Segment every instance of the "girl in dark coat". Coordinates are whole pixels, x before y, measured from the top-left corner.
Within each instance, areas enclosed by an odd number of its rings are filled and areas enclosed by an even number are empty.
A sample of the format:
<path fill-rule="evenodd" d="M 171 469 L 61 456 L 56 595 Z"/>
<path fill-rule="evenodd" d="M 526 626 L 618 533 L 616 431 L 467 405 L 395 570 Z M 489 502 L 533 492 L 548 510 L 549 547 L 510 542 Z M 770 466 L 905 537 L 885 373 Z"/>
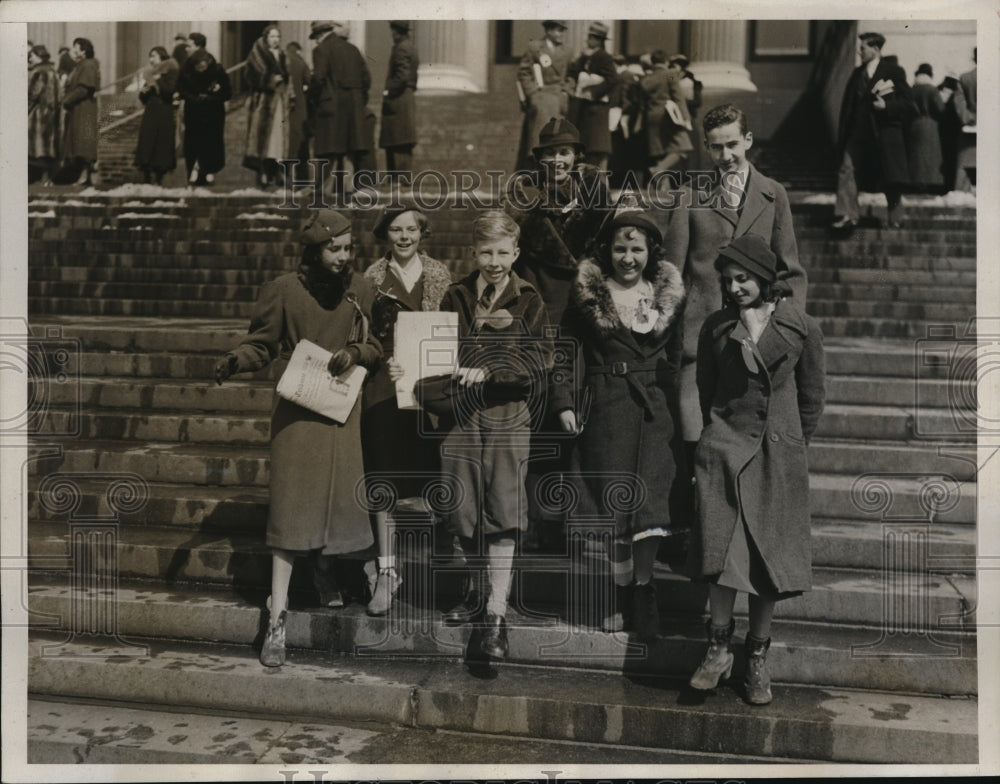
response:
<path fill-rule="evenodd" d="M 612 55 L 605 50 L 605 41 L 608 35 L 608 27 L 600 22 L 594 22 L 589 26 L 586 46 L 583 53 L 569 66 L 568 75 L 577 81 L 576 93 L 570 102 L 568 118 L 579 130 L 582 143 L 586 150 L 587 162 L 602 170 L 606 169 L 608 158 L 612 150 L 609 116 L 612 96 L 616 96 L 619 77 Z"/>
<path fill-rule="evenodd" d="M 374 543 L 367 512 L 356 499 L 365 497 L 360 435 L 360 406 L 355 406 L 345 423 L 340 423 L 279 397 L 272 415 L 267 544 L 273 550 L 270 617 L 260 659 L 265 666 L 281 666 L 285 657 L 285 627 L 288 587 L 296 554 L 320 550 L 325 554 L 356 552 Z M 259 370 L 279 358 L 286 360 L 300 340 L 306 339 L 333 353 L 329 368 L 330 375 L 340 375 L 355 364 L 373 368 L 382 354 L 378 342 L 368 330 L 374 293 L 373 286 L 352 271 L 351 221 L 333 210 L 318 210 L 300 238 L 305 247 L 299 269 L 262 286 L 248 332 L 239 346 L 220 359 L 214 370 L 219 384 L 234 373 Z"/>
<path fill-rule="evenodd" d="M 258 183 L 263 186 L 282 180 L 277 162 L 289 157 L 290 108 L 293 100 L 285 53 L 280 49 L 281 35 L 277 25 L 268 25 L 254 44 L 247 58 L 247 76 L 252 91 L 249 106 L 246 151 L 242 165 L 258 172 Z"/>
<path fill-rule="evenodd" d="M 767 704 L 772 698 L 765 662 L 775 601 L 798 594 L 811 588 L 810 526 L 807 447 L 824 405 L 824 360 L 821 331 L 815 321 L 790 302 L 773 296 L 777 260 L 764 238 L 746 233 L 721 250 L 715 265 L 721 275 L 725 306 L 707 319 L 700 333 L 697 360 L 697 382 L 705 426 L 695 452 L 695 482 L 699 524 L 691 542 L 689 567 L 696 577 L 710 581 L 710 619 L 708 623 L 709 649 L 690 683 L 695 689 L 711 689 L 731 673 L 734 658 L 728 647 L 734 628 L 732 613 L 737 591 L 749 594 L 749 630 L 746 640 L 746 699 L 752 704 Z"/>
<path fill-rule="evenodd" d="M 28 151 L 30 180 L 41 178 L 44 184 L 51 184 L 52 168 L 58 154 L 60 111 L 59 99 L 60 89 L 58 76 L 50 60 L 50 55 L 44 45 L 34 45 L 29 52 L 28 109 Z"/>
<path fill-rule="evenodd" d="M 147 85 L 140 93 L 140 99 L 146 104 L 140 127 L 135 164 L 144 173 L 144 182 L 148 183 L 154 180 L 160 185 L 164 174 L 176 169 L 175 136 L 175 125 L 173 99 L 179 73 L 179 67 L 176 61 L 170 57 L 164 47 L 158 46 L 149 51 L 149 61 L 152 68 Z"/>
<path fill-rule="evenodd" d="M 661 233 L 647 213 L 637 210 L 616 215 L 611 225 L 613 235 L 596 260 L 582 261 L 563 322 L 562 336 L 580 341 L 577 361 L 583 372 L 584 393 L 575 395 L 572 357 L 554 372 L 553 404 L 566 433 L 579 433 L 574 466 L 585 515 L 615 519 L 615 534 L 608 553 L 615 581 L 615 606 L 602 625 L 609 632 L 634 627 L 642 638 L 655 638 L 660 624 L 655 592 L 651 579 L 656 552 L 663 536 L 670 533 L 670 491 L 675 472 L 672 443 L 675 431 L 672 412 L 676 407 L 676 384 L 682 346 L 680 311 L 685 293 L 679 269 L 659 256 Z"/>
<path fill-rule="evenodd" d="M 944 183 L 943 162 L 939 126 L 940 121 L 945 111 L 945 105 L 940 92 L 933 82 L 933 70 L 930 64 L 923 63 L 917 69 L 912 90 L 912 95 L 916 110 L 916 116 L 907 128 L 907 145 L 912 186 L 919 191 L 938 191 Z"/>
<path fill-rule="evenodd" d="M 381 364 L 364 388 L 362 429 L 365 469 L 372 482 L 392 482 L 394 499 L 422 495 L 426 475 L 434 473 L 438 464 L 437 445 L 420 436 L 430 430 L 422 411 L 397 408 L 395 383 L 404 373 L 393 357 L 396 317 L 402 311 L 438 311 L 444 295 L 452 281 L 447 266 L 419 251 L 421 241 L 430 234 L 426 216 L 417 209 L 399 205 L 384 210 L 373 230 L 376 238 L 389 242 L 389 251 L 366 270 L 365 278 L 377 289 L 373 312 L 372 330 L 388 360 Z M 387 613 L 402 581 L 396 570 L 389 520 L 390 509 L 379 509 L 374 513 L 379 551 L 377 571 L 373 562 L 365 565 L 370 579 L 377 573 L 376 584 L 366 612 L 379 617 Z"/>
<path fill-rule="evenodd" d="M 214 182 L 214 175 L 225 167 L 225 150 L 224 131 L 226 112 L 225 102 L 233 96 L 230 81 L 225 70 L 210 53 L 200 48 L 187 59 L 178 79 L 177 90 L 184 102 L 184 138 L 183 147 L 189 183 L 198 184 L 210 184 Z"/>
<path fill-rule="evenodd" d="M 87 38 L 76 38 L 73 43 L 70 53 L 76 64 L 66 82 L 63 97 L 63 107 L 66 111 L 62 156 L 69 164 L 81 170 L 77 184 L 90 184 L 92 169 L 97 159 L 98 125 L 98 111 L 96 93 L 100 88 L 100 64 L 94 57 L 93 45 Z"/>

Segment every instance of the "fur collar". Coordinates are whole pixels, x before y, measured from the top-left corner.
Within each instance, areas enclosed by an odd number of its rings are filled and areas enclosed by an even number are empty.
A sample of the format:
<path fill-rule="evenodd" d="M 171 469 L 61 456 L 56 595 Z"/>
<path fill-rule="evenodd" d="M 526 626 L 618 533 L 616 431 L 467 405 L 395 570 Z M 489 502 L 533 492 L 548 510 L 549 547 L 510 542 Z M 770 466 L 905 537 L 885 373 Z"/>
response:
<path fill-rule="evenodd" d="M 587 322 L 591 323 L 599 332 L 608 333 L 617 329 L 624 329 L 601 269 L 594 260 L 589 259 L 581 262 L 572 293 L 573 301 Z M 685 296 L 681 274 L 675 265 L 665 260 L 660 260 L 657 276 L 653 284 L 655 305 L 660 315 L 651 333 L 660 337 L 674 321 Z"/>
<path fill-rule="evenodd" d="M 424 285 L 421 303 L 421 310 L 426 312 L 439 310 L 441 302 L 445 293 L 452 282 L 451 274 L 444 264 L 418 251 L 419 257 L 423 266 L 422 276 Z M 388 271 L 390 257 L 387 255 L 372 264 L 365 272 L 364 276 L 377 287 L 381 286 Z"/>

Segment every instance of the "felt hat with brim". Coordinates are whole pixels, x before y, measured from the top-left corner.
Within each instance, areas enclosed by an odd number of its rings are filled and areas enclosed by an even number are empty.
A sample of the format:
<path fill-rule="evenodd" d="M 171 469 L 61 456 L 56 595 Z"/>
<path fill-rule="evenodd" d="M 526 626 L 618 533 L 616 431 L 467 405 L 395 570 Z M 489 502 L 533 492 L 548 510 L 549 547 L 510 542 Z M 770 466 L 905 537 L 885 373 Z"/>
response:
<path fill-rule="evenodd" d="M 662 231 L 648 212 L 640 209 L 627 209 L 620 212 L 613 217 L 609 228 L 610 232 L 609 239 L 619 227 L 633 227 L 640 228 L 648 234 L 652 243 L 658 245 L 662 243 Z"/>
<path fill-rule="evenodd" d="M 609 35 L 609 30 L 608 26 L 601 22 L 595 21 L 588 27 L 588 36 L 592 36 L 606 41 Z"/>
<path fill-rule="evenodd" d="M 542 23 L 544 28 L 556 27 L 560 28 L 564 30 L 568 29 L 568 23 L 564 20 L 544 20 Z"/>
<path fill-rule="evenodd" d="M 390 28 L 397 31 L 405 33 L 409 33 L 411 29 L 410 22 L 406 21 L 393 20 L 389 22 Z"/>
<path fill-rule="evenodd" d="M 324 243 L 335 237 L 351 230 L 351 220 L 335 210 L 327 209 L 322 209 L 316 211 L 304 228 L 300 237 L 300 242 L 304 245 L 312 245 Z"/>
<path fill-rule="evenodd" d="M 414 204 L 410 203 L 404 202 L 388 205 L 380 209 L 375 224 L 372 229 L 372 234 L 379 240 L 388 240 L 388 229 L 392 222 L 399 216 L 406 212 L 414 211 L 424 216 L 424 212 Z"/>
<path fill-rule="evenodd" d="M 333 30 L 336 23 L 332 21 L 313 21 L 310 25 L 310 33 L 309 38 L 314 39 L 325 33 Z"/>
<path fill-rule="evenodd" d="M 777 278 L 777 258 L 764 238 L 756 234 L 745 234 L 736 238 L 728 245 L 719 250 L 719 254 L 714 264 L 716 270 L 721 271 L 729 264 L 735 264 L 750 272 L 765 281 L 773 283 Z"/>
<path fill-rule="evenodd" d="M 573 146 L 579 155 L 584 152 L 585 148 L 581 141 L 578 129 L 567 120 L 559 118 L 551 118 L 540 131 L 538 144 L 532 150 L 533 156 L 538 159 L 542 151 L 549 148 L 566 145 Z"/>

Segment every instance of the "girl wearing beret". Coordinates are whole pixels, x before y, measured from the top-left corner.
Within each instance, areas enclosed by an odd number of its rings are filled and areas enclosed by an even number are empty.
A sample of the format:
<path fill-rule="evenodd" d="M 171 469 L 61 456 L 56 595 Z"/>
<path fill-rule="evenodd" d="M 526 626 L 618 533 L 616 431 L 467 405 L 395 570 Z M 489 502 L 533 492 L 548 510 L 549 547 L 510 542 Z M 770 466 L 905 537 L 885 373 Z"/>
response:
<path fill-rule="evenodd" d="M 278 397 L 271 419 L 271 444 L 268 516 L 266 542 L 273 552 L 270 615 L 260 659 L 265 666 L 280 666 L 285 661 L 285 625 L 289 582 L 295 555 L 320 551 L 325 555 L 356 552 L 372 545 L 373 539 L 366 509 L 355 498 L 365 497 L 360 435 L 360 406 L 355 406 L 345 423 L 340 423 Z M 298 270 L 281 276 L 262 287 L 247 333 L 239 345 L 220 359 L 215 367 L 215 379 L 220 384 L 234 373 L 258 371 L 277 359 L 286 360 L 300 340 L 306 339 L 333 353 L 328 370 L 338 376 L 357 363 L 372 369 L 381 357 L 380 345 L 369 329 L 374 289 L 362 276 L 354 274 L 351 265 L 353 256 L 350 220 L 338 212 L 319 209 L 302 234 L 303 254 Z"/>
<path fill-rule="evenodd" d="M 765 665 L 775 602 L 811 588 L 810 526 L 807 447 L 824 406 L 824 357 L 821 332 L 815 321 L 790 301 L 775 296 L 777 260 L 766 241 L 756 234 L 745 234 L 723 249 L 714 264 L 721 275 L 724 307 L 708 317 L 699 335 L 697 358 L 697 386 L 705 426 L 695 452 L 695 485 L 698 521 L 689 552 L 691 574 L 709 582 L 708 652 L 690 682 L 695 689 L 710 690 L 732 671 L 733 606 L 738 591 L 749 594 L 749 629 L 745 644 L 745 698 L 751 705 L 771 702 L 770 679 Z"/>
<path fill-rule="evenodd" d="M 380 365 L 364 389 L 362 431 L 365 470 L 372 482 L 392 482 L 394 499 L 421 495 L 426 478 L 438 469 L 437 445 L 420 436 L 428 431 L 429 423 L 421 421 L 423 411 L 398 409 L 394 384 L 403 374 L 402 368 L 392 355 L 397 314 L 403 311 L 437 311 L 451 282 L 451 276 L 446 266 L 420 251 L 420 244 L 430 233 L 427 217 L 416 208 L 399 205 L 383 210 L 373 230 L 375 237 L 388 243 L 388 252 L 367 269 L 364 276 L 376 289 L 373 311 L 372 330 L 388 359 Z M 388 612 L 402 581 L 396 568 L 389 522 L 390 509 L 378 509 L 374 513 L 379 552 L 377 564 L 370 562 L 364 568 L 375 585 L 367 609 L 368 615 L 383 616 Z"/>
<path fill-rule="evenodd" d="M 661 233 L 647 213 L 637 210 L 618 214 L 611 223 L 611 240 L 599 247 L 597 258 L 582 260 L 562 323 L 562 335 L 579 343 L 577 358 L 561 355 L 553 374 L 552 404 L 566 433 L 578 434 L 572 470 L 582 503 L 576 515 L 614 520 L 613 538 L 607 545 L 614 586 L 614 603 L 601 625 L 606 632 L 635 631 L 641 639 L 655 639 L 659 629 L 659 614 L 652 576 L 656 553 L 663 536 L 671 533 L 670 497 L 675 470 L 673 443 L 677 377 L 682 347 L 680 316 L 685 293 L 679 270 L 660 256 Z M 573 389 L 582 383 L 584 392 Z"/>

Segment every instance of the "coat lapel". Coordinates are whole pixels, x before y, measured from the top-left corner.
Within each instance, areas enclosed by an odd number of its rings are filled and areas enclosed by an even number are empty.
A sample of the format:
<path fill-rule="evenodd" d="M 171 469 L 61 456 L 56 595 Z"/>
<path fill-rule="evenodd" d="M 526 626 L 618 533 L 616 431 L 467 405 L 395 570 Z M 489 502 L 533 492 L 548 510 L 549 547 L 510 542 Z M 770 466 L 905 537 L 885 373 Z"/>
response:
<path fill-rule="evenodd" d="M 751 164 L 742 211 L 740 212 L 734 236 L 741 236 L 748 233 L 756 220 L 774 201 L 776 197 L 774 190 L 768 184 L 763 182 L 763 178 Z"/>

